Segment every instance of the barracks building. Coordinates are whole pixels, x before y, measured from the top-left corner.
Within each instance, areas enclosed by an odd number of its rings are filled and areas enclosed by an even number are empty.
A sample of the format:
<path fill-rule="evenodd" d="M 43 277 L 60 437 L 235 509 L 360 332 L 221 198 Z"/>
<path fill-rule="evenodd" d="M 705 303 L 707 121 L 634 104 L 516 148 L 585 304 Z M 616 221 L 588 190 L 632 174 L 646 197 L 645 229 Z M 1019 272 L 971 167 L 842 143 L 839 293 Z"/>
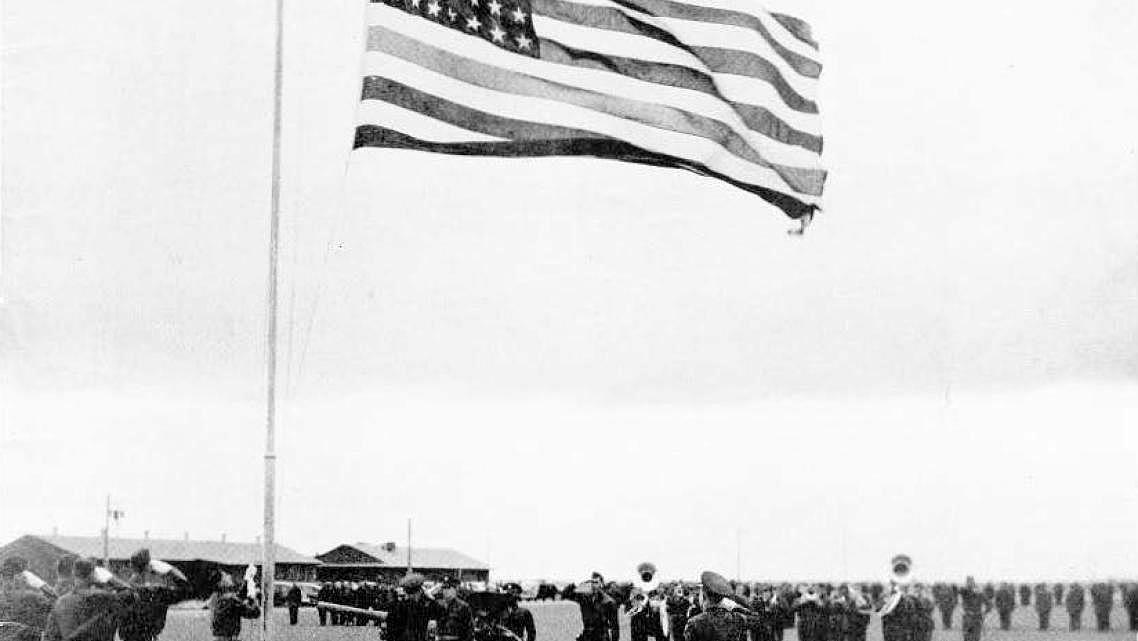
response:
<path fill-rule="evenodd" d="M 319 579 L 323 581 L 358 581 L 395 582 L 407 573 L 408 567 L 430 580 L 438 580 L 447 576 L 455 577 L 464 582 L 488 582 L 490 567 L 486 564 L 454 550 L 443 548 L 413 547 L 409 558 L 407 548 L 389 542 L 381 545 L 362 543 L 344 544 L 317 556 L 322 563 L 317 570 Z"/>

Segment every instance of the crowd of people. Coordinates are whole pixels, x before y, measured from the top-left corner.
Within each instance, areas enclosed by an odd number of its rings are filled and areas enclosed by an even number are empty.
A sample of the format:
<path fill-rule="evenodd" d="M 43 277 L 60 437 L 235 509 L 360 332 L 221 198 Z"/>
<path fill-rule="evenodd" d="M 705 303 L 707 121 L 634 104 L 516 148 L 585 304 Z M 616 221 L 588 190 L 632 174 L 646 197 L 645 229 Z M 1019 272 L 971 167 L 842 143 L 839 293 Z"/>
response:
<path fill-rule="evenodd" d="M 1096 582 L 1087 588 L 1080 584 L 977 584 L 970 576 L 963 585 L 940 583 L 928 585 L 902 578 L 885 583 L 732 583 L 713 573 L 704 573 L 699 582 L 659 581 L 653 564 L 641 564 L 632 582 L 610 582 L 598 573 L 560 593 L 579 606 L 582 628 L 577 641 L 620 641 L 622 617 L 629 618 L 631 641 L 780 641 L 793 627 L 801 641 L 864 641 L 873 619 L 879 619 L 885 641 L 931 641 L 938 617 L 942 629 L 952 629 L 958 607 L 964 641 L 979 641 L 987 618 L 994 610 L 999 628 L 1009 630 L 1016 608 L 1033 608 L 1041 631 L 1049 629 L 1052 609 L 1065 608 L 1071 630 L 1080 630 L 1088 604 L 1099 631 L 1109 631 L 1117 595 L 1128 614 L 1130 629 L 1138 632 L 1138 584 Z M 141 550 L 131 557 L 129 577 L 120 580 L 93 560 L 66 556 L 58 560 L 56 584 L 50 586 L 28 571 L 25 559 L 8 557 L 0 568 L 0 641 L 115 641 L 156 641 L 164 629 L 168 606 L 191 597 L 190 583 L 180 571 Z M 470 593 L 453 577 L 429 587 L 421 575 L 409 574 L 396 584 L 368 582 L 325 582 L 315 597 L 320 626 L 378 626 L 385 641 L 537 641 L 533 613 L 521 605 L 522 587 L 513 582 Z M 210 629 L 216 641 L 236 641 L 241 633 L 241 620 L 261 616 L 261 597 L 256 591 L 255 568 L 249 567 L 242 583 L 223 571 L 210 579 Z M 302 599 L 298 585 L 292 585 L 285 599 L 294 626 Z"/>

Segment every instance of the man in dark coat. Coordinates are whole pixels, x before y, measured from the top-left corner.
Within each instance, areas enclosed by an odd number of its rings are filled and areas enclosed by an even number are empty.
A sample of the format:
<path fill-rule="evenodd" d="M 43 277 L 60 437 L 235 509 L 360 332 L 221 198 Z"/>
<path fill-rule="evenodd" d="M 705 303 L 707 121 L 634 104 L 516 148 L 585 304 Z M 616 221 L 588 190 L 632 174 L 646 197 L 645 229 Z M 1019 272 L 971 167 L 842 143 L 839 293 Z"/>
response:
<path fill-rule="evenodd" d="M 933 595 L 937 608 L 940 610 L 942 622 L 942 628 L 947 630 L 952 628 L 952 621 L 953 615 L 957 602 L 957 594 L 954 586 L 944 583 L 938 583 L 933 586 Z"/>
<path fill-rule="evenodd" d="M 292 583 L 285 596 L 285 601 L 288 609 L 290 625 L 294 626 L 298 624 L 299 609 L 303 600 L 303 596 L 300 588 L 297 583 Z"/>
<path fill-rule="evenodd" d="M 1046 584 L 1042 583 L 1035 586 L 1035 608 L 1037 612 L 1039 621 L 1039 630 L 1044 631 L 1049 629 L 1050 616 L 1053 604 L 1052 601 L 1052 592 Z"/>
<path fill-rule="evenodd" d="M 610 641 L 609 610 L 616 601 L 604 591 L 602 581 L 595 579 L 591 579 L 576 586 L 568 598 L 577 603 L 580 610 L 583 628 L 576 641 Z"/>
<path fill-rule="evenodd" d="M 687 641 L 747 641 L 748 631 L 761 623 L 760 618 L 752 612 L 741 607 L 742 598 L 736 595 L 727 581 L 717 574 L 705 571 L 701 576 L 701 613 L 690 619 L 685 626 L 684 637 Z"/>
<path fill-rule="evenodd" d="M 510 594 L 511 598 L 503 616 L 502 624 L 517 636 L 522 641 L 536 641 L 536 628 L 532 612 L 527 608 L 519 606 L 519 602 L 522 589 L 519 584 L 508 584 L 505 591 Z"/>
<path fill-rule="evenodd" d="M 469 604 L 458 596 L 459 581 L 453 577 L 446 577 L 442 583 L 440 603 L 443 609 L 443 615 L 438 621 L 438 641 L 472 641 L 473 631 L 473 612 Z"/>
<path fill-rule="evenodd" d="M 117 633 L 122 641 L 155 641 L 164 629 L 169 606 L 191 597 L 191 585 L 182 572 L 167 563 L 152 560 L 148 549 L 143 548 L 134 553 L 130 560 L 132 574 L 128 581 L 139 597 L 125 613 Z"/>
<path fill-rule="evenodd" d="M 1011 626 L 1011 617 L 1015 607 L 1015 596 L 1014 591 L 1011 585 L 1007 583 L 1001 583 L 994 596 L 994 600 L 995 608 L 999 616 L 1001 630 L 1009 630 Z"/>
<path fill-rule="evenodd" d="M 236 584 L 228 573 L 223 573 L 216 585 L 214 593 L 210 600 L 211 620 L 211 630 L 216 641 L 237 641 L 240 635 L 242 619 L 254 619 L 260 616 L 260 608 L 256 600 L 247 596 L 242 597 L 237 594 Z"/>
<path fill-rule="evenodd" d="M 1085 591 L 1082 585 L 1077 583 L 1072 583 L 1070 587 L 1067 591 L 1065 602 L 1065 606 L 1069 617 L 1069 627 L 1071 631 L 1076 631 L 1081 629 L 1081 623 L 1083 612 L 1085 608 Z"/>
<path fill-rule="evenodd" d="M 1027 583 L 1023 583 L 1018 586 L 1020 603 L 1021 606 L 1027 606 L 1031 605 L 1032 586 Z"/>
<path fill-rule="evenodd" d="M 1064 598 L 1065 586 L 1062 582 L 1054 584 L 1053 589 L 1054 600 L 1053 602 L 1055 606 L 1059 606 L 1065 604 Z"/>
<path fill-rule="evenodd" d="M 1092 603 L 1095 613 L 1098 631 L 1109 631 L 1111 627 L 1110 620 L 1110 615 L 1113 605 L 1113 586 L 1108 583 L 1101 582 L 1091 585 L 1091 595 Z"/>
<path fill-rule="evenodd" d="M 95 564 L 88 560 L 80 559 L 74 562 L 73 573 L 74 584 L 71 592 L 56 601 L 47 620 L 42 641 L 113 641 L 120 620 L 126 609 L 132 606 L 136 598 L 135 591 L 127 589 L 116 593 L 95 584 Z"/>
<path fill-rule="evenodd" d="M 24 579 L 23 574 L 28 563 L 22 557 L 8 557 L 0 567 L 0 622 L 6 623 L 0 630 L 0 638 L 24 641 L 38 641 L 44 631 L 53 603 L 42 591 L 32 588 Z"/>
<path fill-rule="evenodd" d="M 979 641 L 982 634 L 984 617 L 992 610 L 992 603 L 983 591 L 979 590 L 973 577 L 969 576 L 966 580 L 964 588 L 960 592 L 960 596 L 962 611 L 962 621 L 963 641 Z"/>
<path fill-rule="evenodd" d="M 1123 597 L 1123 604 L 1128 613 L 1129 625 L 1130 631 L 1138 631 L 1138 583 L 1131 583 L 1127 584 L 1123 584 L 1124 588 Z"/>

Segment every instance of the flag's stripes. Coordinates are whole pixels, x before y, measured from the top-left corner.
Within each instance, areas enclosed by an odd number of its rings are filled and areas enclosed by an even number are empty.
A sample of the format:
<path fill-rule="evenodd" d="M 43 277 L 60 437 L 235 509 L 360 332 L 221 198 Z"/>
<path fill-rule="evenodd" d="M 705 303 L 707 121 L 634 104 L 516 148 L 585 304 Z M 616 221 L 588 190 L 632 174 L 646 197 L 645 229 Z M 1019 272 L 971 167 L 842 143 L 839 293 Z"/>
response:
<path fill-rule="evenodd" d="M 676 115 L 666 114 L 658 117 L 671 120 L 677 116 L 703 129 L 688 132 L 702 135 L 711 130 L 716 138 L 725 124 L 748 147 L 759 150 L 762 159 L 743 156 L 753 161 L 813 169 L 818 165 L 818 155 L 804 148 L 769 138 L 748 127 L 730 105 L 712 95 L 661 84 L 643 82 L 619 74 L 572 67 L 530 58 L 521 59 L 507 51 L 491 46 L 469 47 L 464 57 L 449 53 L 448 41 L 463 35 L 448 31 L 430 40 L 441 45 L 436 48 L 401 32 L 375 25 L 369 32 L 368 51 L 382 51 L 455 77 L 469 78 L 491 88 L 562 99 L 583 106 L 596 105 L 613 113 L 642 119 L 670 107 L 684 112 Z M 408 25 L 392 24 L 402 30 L 422 31 L 439 29 L 435 25 L 409 17 Z M 662 125 L 675 130 L 686 130 L 684 121 L 678 124 L 666 122 Z M 382 75 L 382 68 L 377 68 L 368 75 Z M 576 92 L 572 89 L 585 89 L 588 95 Z M 733 149 L 739 155 L 747 152 Z"/>
<path fill-rule="evenodd" d="M 419 139 L 384 127 L 373 125 L 362 125 L 356 128 L 355 148 L 378 147 L 415 150 L 462 155 L 517 157 L 585 155 L 658 166 L 681 168 L 715 178 L 757 195 L 780 208 L 790 217 L 797 219 L 811 212 L 811 206 L 797 198 L 759 185 L 737 180 L 698 163 L 643 149 L 623 141 L 604 137 L 592 138 L 552 139 L 470 143 L 438 143 Z"/>
<path fill-rule="evenodd" d="M 818 44 L 813 38 L 810 26 L 805 22 L 795 17 L 784 14 L 771 12 L 770 14 L 791 37 L 803 43 L 816 50 L 819 49 Z"/>
<path fill-rule="evenodd" d="M 641 39 L 648 38 L 677 50 L 670 55 L 661 62 L 674 62 L 713 72 L 745 75 L 761 79 L 773 85 L 789 106 L 800 111 L 817 112 L 817 107 L 811 99 L 816 93 L 816 80 L 800 75 L 775 54 L 764 39 L 752 31 L 738 27 L 651 16 L 628 9 L 611 0 L 591 0 L 588 4 L 563 0 L 532 0 L 535 30 L 541 35 L 560 40 L 548 27 L 543 17 L 582 27 L 640 37 L 633 39 L 633 46 L 640 48 L 648 46 L 659 52 L 659 45 L 646 43 Z M 600 33 L 601 37 L 614 40 L 620 38 L 612 33 Z"/>
<path fill-rule="evenodd" d="M 392 80 L 372 76 L 364 79 L 364 100 L 359 109 L 358 121 L 361 126 L 371 123 L 380 123 L 420 139 L 442 143 L 472 141 L 537 140 L 584 138 L 596 138 L 601 136 L 584 130 L 504 117 L 470 108 L 458 103 L 446 100 Z M 424 118 L 438 122 L 443 129 L 437 132 L 423 126 L 418 133 L 386 118 L 389 108 L 418 111 Z"/>
<path fill-rule="evenodd" d="M 779 142 L 798 146 L 818 154 L 822 153 L 822 137 L 803 131 L 802 127 L 817 127 L 817 117 L 794 112 L 785 118 L 762 106 L 731 101 L 720 94 L 715 82 L 709 74 L 683 66 L 649 62 L 618 56 L 603 56 L 584 50 L 567 47 L 556 41 L 540 38 L 542 60 L 600 71 L 609 71 L 643 81 L 701 92 L 722 100 L 732 108 L 749 128 Z M 791 119 L 797 123 L 797 127 L 790 125 Z M 779 99 L 771 90 L 773 100 Z"/>
<path fill-rule="evenodd" d="M 484 135 L 444 120 L 434 118 L 415 111 L 409 110 L 388 102 L 373 101 L 368 105 L 367 114 L 368 122 L 381 122 L 388 126 L 420 139 L 440 143 L 462 142 L 467 141 L 490 142 L 502 141 L 508 138 Z"/>
<path fill-rule="evenodd" d="M 817 114 L 816 105 L 797 96 L 788 86 L 778 87 L 768 78 L 759 78 L 725 72 L 717 72 L 691 54 L 653 39 L 629 34 L 615 33 L 577 25 L 535 14 L 534 21 L 535 27 L 544 39 L 550 39 L 568 46 L 607 56 L 634 58 L 646 61 L 681 66 L 708 73 L 713 79 L 720 93 L 730 99 L 745 102 L 756 100 L 755 96 L 763 96 L 788 106 L 796 113 L 808 115 Z"/>
<path fill-rule="evenodd" d="M 803 193 L 797 199 L 807 203 L 816 203 L 822 187 L 813 175 L 804 175 L 802 170 L 784 169 L 785 177 L 773 169 L 743 159 L 728 152 L 716 142 L 706 138 L 643 124 L 636 120 L 608 114 L 553 99 L 530 96 L 493 90 L 439 73 L 382 52 L 372 51 L 367 54 L 371 65 L 380 65 L 383 71 L 381 75 L 435 96 L 482 111 L 520 120 L 526 120 L 575 128 L 626 141 L 648 151 L 677 157 L 686 162 L 706 165 L 709 169 L 739 181 L 759 185 L 770 185 L 798 182 L 803 184 Z"/>
<path fill-rule="evenodd" d="M 765 21 L 753 14 L 710 7 L 702 7 L 674 0 L 613 0 L 619 4 L 649 15 L 745 28 L 751 30 L 765 40 L 766 44 L 799 74 L 813 78 L 819 78 L 821 71 L 821 64 L 817 61 L 815 56 L 803 54 L 788 47 L 775 37 L 765 22 L 774 22 L 773 17 Z M 577 0 L 589 5 L 594 0 Z"/>

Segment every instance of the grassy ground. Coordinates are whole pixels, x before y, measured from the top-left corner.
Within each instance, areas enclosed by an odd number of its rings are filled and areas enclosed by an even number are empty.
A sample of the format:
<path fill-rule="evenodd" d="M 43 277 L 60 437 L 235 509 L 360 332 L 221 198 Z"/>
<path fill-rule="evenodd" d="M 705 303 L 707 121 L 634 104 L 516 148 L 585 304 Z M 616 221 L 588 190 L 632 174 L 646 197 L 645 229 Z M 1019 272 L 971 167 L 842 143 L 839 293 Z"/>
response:
<path fill-rule="evenodd" d="M 1112 632 L 1104 633 L 1085 629 L 1077 633 L 1068 631 L 1068 620 L 1065 612 L 1053 611 L 1050 631 L 1040 633 L 1034 608 L 1019 608 L 1014 612 L 1012 629 L 1006 632 L 998 630 L 998 619 L 994 612 L 988 619 L 984 638 L 993 640 L 1066 641 L 1085 639 L 1100 641 L 1119 641 L 1135 639 L 1135 634 L 1127 630 L 1126 612 L 1116 605 L 1112 613 Z M 276 611 L 280 641 L 378 641 L 375 627 L 320 627 L 314 609 L 301 609 L 299 625 L 292 627 L 288 626 L 287 611 L 281 608 Z M 527 603 L 534 614 L 538 633 L 538 641 L 574 641 L 581 625 L 577 605 L 561 602 Z M 208 641 L 210 637 L 208 613 L 200 610 L 171 610 L 166 628 L 160 641 Z M 934 641 L 960 640 L 958 610 L 953 630 L 936 630 Z M 870 627 L 869 641 L 880 641 L 881 635 L 879 622 Z M 251 623 L 246 621 L 242 638 L 248 641 L 255 641 Z M 1084 612 L 1084 626 L 1090 623 L 1093 629 L 1093 612 Z M 623 622 L 622 639 L 628 641 L 627 619 Z M 786 641 L 798 641 L 793 631 L 788 631 Z"/>

